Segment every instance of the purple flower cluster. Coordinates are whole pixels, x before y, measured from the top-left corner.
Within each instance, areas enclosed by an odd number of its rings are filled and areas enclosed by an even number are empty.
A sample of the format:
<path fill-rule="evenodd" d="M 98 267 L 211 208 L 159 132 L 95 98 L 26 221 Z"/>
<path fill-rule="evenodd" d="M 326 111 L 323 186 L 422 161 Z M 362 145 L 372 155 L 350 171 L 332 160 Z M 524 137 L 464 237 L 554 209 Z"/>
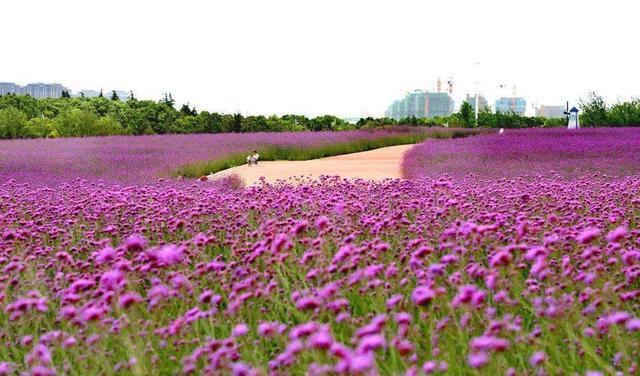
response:
<path fill-rule="evenodd" d="M 101 180 L 109 183 L 132 184 L 153 182 L 180 167 L 190 163 L 211 160 L 233 153 L 248 152 L 255 149 L 259 150 L 267 145 L 307 147 L 388 136 L 398 132 L 428 132 L 428 129 L 402 129 L 395 130 L 324 132 L 254 133 L 230 134 L 155 135 L 151 136 L 123 136 L 53 139 L 17 140 L 0 140 L 0 184 L 11 179 L 41 186 L 53 186 L 72 181 L 78 178 L 93 181 Z"/>
<path fill-rule="evenodd" d="M 457 177 L 473 175 L 483 178 L 514 178 L 519 176 L 543 174 L 549 176 L 558 175 L 563 177 L 574 178 L 598 172 L 610 176 L 630 176 L 640 173 L 640 128 L 585 128 L 578 131 L 563 129 L 536 129 L 508 130 L 501 135 L 495 134 L 451 140 L 428 140 L 407 152 L 403 164 L 403 173 L 407 178 L 437 177 L 447 174 Z"/>
<path fill-rule="evenodd" d="M 636 374 L 640 373 L 640 178 L 609 179 L 597 174 L 570 181 L 552 178 L 496 180 L 425 178 L 412 181 L 352 182 L 329 178 L 305 186 L 267 185 L 239 190 L 222 190 L 199 184 L 176 185 L 166 182 L 124 188 L 80 180 L 51 189 L 12 181 L 0 185 L 0 313 L 3 323 L 0 374 L 22 373 L 45 375 L 58 373 L 215 374 L 250 375 L 277 374 L 469 374 L 477 370 L 490 374 L 566 374 L 578 370 L 592 374 Z"/>

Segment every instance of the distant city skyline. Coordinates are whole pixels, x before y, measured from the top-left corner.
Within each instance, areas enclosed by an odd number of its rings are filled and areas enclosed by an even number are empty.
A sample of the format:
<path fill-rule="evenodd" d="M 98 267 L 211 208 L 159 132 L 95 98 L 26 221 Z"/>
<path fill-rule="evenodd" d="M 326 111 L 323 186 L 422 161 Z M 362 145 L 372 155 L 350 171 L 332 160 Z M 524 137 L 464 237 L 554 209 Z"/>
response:
<path fill-rule="evenodd" d="M 0 95 L 10 94 L 27 95 L 37 99 L 61 97 L 63 91 L 68 91 L 68 89 L 59 83 L 43 83 L 41 82 L 29 83 L 23 86 L 12 82 L 0 82 Z"/>
<path fill-rule="evenodd" d="M 528 103 L 574 104 L 592 90 L 598 90 L 609 102 L 640 95 L 640 75 L 636 74 L 640 53 L 634 46 L 640 4 L 622 0 L 611 0 L 606 3 L 576 0 L 523 2 L 500 0 L 475 1 L 363 0 L 338 1 L 256 0 L 183 1 L 115 0 L 104 3 L 70 1 L 21 0 L 2 3 L 3 29 L 19 31 L 20 38 L 3 38 L 0 78 L 21 82 L 59 81 L 76 90 L 101 87 L 134 88 L 139 98 L 156 98 L 171 91 L 178 104 L 186 103 L 215 112 L 253 114 L 275 114 L 296 113 L 308 115 L 333 114 L 343 117 L 368 114 L 381 116 L 389 104 L 409 91 L 431 87 L 436 77 L 452 76 L 455 82 L 454 99 L 458 104 L 465 94 L 478 91 L 487 98 L 510 96 L 511 86 L 517 85 L 518 95 L 527 98 Z M 25 17 L 33 25 L 55 25 L 44 30 L 40 27 L 24 27 Z M 105 27 L 108 20 L 118 19 L 118 27 Z M 508 93 L 500 93 L 500 83 L 507 83 Z M 432 32 L 442 33 L 442 37 L 431 37 Z"/>
<path fill-rule="evenodd" d="M 475 95 L 468 94 L 457 103 L 452 94 L 454 82 L 450 80 L 446 83 L 448 92 L 442 91 L 442 81 L 438 79 L 435 91 L 427 91 L 415 90 L 406 94 L 403 98 L 395 101 L 389 106 L 382 116 L 399 120 L 406 117 L 431 118 L 438 116 L 448 116 L 458 110 L 460 105 L 466 101 L 475 109 Z M 102 91 L 104 97 L 111 98 L 114 91 L 120 100 L 125 101 L 129 99 L 133 90 L 126 91 L 109 89 L 105 90 L 85 89 L 74 91 L 59 83 L 30 83 L 23 86 L 14 82 L 0 82 L 0 95 L 10 94 L 29 95 L 37 99 L 62 97 L 62 91 L 67 91 L 71 97 L 98 97 Z M 527 112 L 527 103 L 525 98 L 504 97 L 497 99 L 494 106 L 490 106 L 484 95 L 478 94 L 478 104 L 481 110 L 486 109 L 491 111 L 512 112 L 524 116 Z M 533 105 L 534 113 L 529 115 L 550 118 L 559 118 L 564 117 L 565 106 L 559 105 Z M 359 119 L 370 115 L 363 114 L 358 116 L 351 116 L 342 118 L 354 124 Z M 142 98 L 153 100 L 153 98 Z"/>
<path fill-rule="evenodd" d="M 14 82 L 4 81 L 6 82 L 0 82 L 0 95 L 12 94 L 23 95 L 29 95 L 37 99 L 50 98 L 57 98 L 61 97 L 64 91 L 68 92 L 72 97 L 98 97 L 102 91 L 104 97 L 111 98 L 114 91 L 115 91 L 120 100 L 129 100 L 132 91 L 128 91 L 113 89 L 106 90 L 102 89 L 95 90 L 91 89 L 86 89 L 74 91 L 65 86 L 60 83 L 29 83 L 24 86 Z"/>

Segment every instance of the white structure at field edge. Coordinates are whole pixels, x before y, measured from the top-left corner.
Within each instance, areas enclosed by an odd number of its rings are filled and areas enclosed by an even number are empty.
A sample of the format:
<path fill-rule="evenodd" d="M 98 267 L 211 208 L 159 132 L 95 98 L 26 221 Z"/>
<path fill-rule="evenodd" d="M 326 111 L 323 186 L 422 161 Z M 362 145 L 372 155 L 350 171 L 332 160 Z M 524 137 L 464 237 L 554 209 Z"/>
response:
<path fill-rule="evenodd" d="M 580 127 L 579 122 L 579 118 L 578 114 L 579 110 L 575 107 L 574 107 L 569 111 L 568 124 L 568 129 L 579 129 Z"/>

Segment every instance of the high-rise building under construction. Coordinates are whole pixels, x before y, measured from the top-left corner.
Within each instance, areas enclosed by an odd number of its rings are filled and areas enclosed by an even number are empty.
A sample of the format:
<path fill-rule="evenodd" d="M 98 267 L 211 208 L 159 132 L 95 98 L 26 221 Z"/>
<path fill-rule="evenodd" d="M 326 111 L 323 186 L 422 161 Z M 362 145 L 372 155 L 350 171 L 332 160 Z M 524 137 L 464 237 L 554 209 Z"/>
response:
<path fill-rule="evenodd" d="M 387 109 L 385 115 L 398 121 L 402 119 L 414 117 L 419 118 L 428 118 L 449 116 L 453 113 L 454 107 L 454 101 L 447 92 L 426 92 L 419 90 L 408 93 L 404 98 L 396 101 Z"/>
<path fill-rule="evenodd" d="M 478 111 L 490 110 L 490 108 L 488 104 L 488 102 L 484 96 L 480 95 L 478 95 Z M 465 102 L 467 102 L 471 105 L 475 112 L 476 101 L 476 98 L 474 94 L 473 96 L 467 94 L 465 100 Z"/>
<path fill-rule="evenodd" d="M 521 97 L 503 97 L 495 101 L 495 111 L 503 113 L 514 113 L 521 116 L 524 116 L 526 111 L 526 100 Z"/>

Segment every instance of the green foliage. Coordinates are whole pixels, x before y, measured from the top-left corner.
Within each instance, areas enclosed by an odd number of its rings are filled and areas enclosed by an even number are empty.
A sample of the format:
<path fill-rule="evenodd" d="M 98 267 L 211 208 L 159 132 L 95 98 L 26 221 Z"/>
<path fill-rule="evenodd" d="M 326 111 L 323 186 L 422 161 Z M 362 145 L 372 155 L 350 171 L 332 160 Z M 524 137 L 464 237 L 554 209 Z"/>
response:
<path fill-rule="evenodd" d="M 590 127 L 601 127 L 605 126 L 618 127 L 640 126 L 640 98 L 635 98 L 626 102 L 619 102 L 611 106 L 607 106 L 604 98 L 595 92 L 590 92 L 586 98 L 580 100 L 580 122 L 581 126 Z"/>
<path fill-rule="evenodd" d="M 474 124 L 474 110 L 472 106 L 466 101 L 462 103 L 462 104 L 459 111 L 458 116 L 462 123 L 465 127 L 472 127 Z"/>
<path fill-rule="evenodd" d="M 122 101 L 114 91 L 109 99 L 102 96 L 91 98 L 71 98 L 66 90 L 62 98 L 35 99 L 29 96 L 9 94 L 0 97 L 0 110 L 4 110 L 0 134 L 0 138 L 75 137 L 120 134 L 140 135 L 145 134 L 245 132 L 314 131 L 338 131 L 342 130 L 387 128 L 402 125 L 436 127 L 471 127 L 475 125 L 472 105 L 463 102 L 459 112 L 448 117 L 422 118 L 411 117 L 397 121 L 387 118 L 363 118 L 353 125 L 335 116 L 327 115 L 310 118 L 301 115 L 265 116 L 244 116 L 240 114 L 222 114 L 205 111 L 199 113 L 187 104 L 177 110 L 172 95 L 168 93 L 158 101 L 134 99 L 132 92 L 129 101 Z M 640 126 L 640 99 L 618 103 L 608 107 L 602 97 L 593 92 L 586 99 L 581 101 L 581 123 L 585 126 Z M 493 113 L 488 109 L 484 109 L 479 113 L 478 126 L 486 128 L 513 128 L 566 126 L 566 119 L 548 119 L 520 116 L 513 113 Z"/>
<path fill-rule="evenodd" d="M 385 128 L 397 125 L 397 123 L 394 119 L 388 118 L 376 118 L 369 117 L 365 118 L 360 118 L 356 124 L 356 128 L 361 129 L 359 128 L 366 129 Z"/>
<path fill-rule="evenodd" d="M 95 135 L 96 129 L 95 125 L 98 117 L 95 113 L 88 111 L 75 108 L 57 117 L 55 123 L 55 127 L 59 136 L 63 137 L 86 136 L 90 136 Z"/>
<path fill-rule="evenodd" d="M 547 128 L 560 127 L 566 127 L 567 125 L 567 119 L 563 117 L 564 118 L 545 118 L 544 121 L 543 127 Z"/>
<path fill-rule="evenodd" d="M 613 105 L 607 113 L 607 124 L 613 126 L 628 126 L 632 125 L 635 126 L 640 125 L 640 98 L 635 98 L 628 102 L 620 102 Z"/>
<path fill-rule="evenodd" d="M 580 99 L 580 106 L 581 109 L 580 118 L 581 125 L 592 126 L 597 126 L 607 124 L 607 107 L 603 97 L 594 92 L 590 92 L 586 99 Z"/>
<path fill-rule="evenodd" d="M 191 109 L 188 104 L 183 104 L 180 110 L 180 112 L 181 114 L 186 116 L 193 115 L 193 116 L 197 115 L 195 108 Z"/>
<path fill-rule="evenodd" d="M 0 138 L 19 138 L 24 137 L 24 128 L 27 122 L 27 117 L 25 113 L 14 107 L 8 107 L 0 110 Z"/>
<path fill-rule="evenodd" d="M 49 98 L 37 100 L 28 96 L 8 95 L 0 97 L 0 109 L 13 108 L 25 114 L 27 119 L 46 119 L 31 122 L 28 131 L 15 133 L 15 131 L 2 133 L 4 138 L 30 137 L 72 137 L 123 134 L 139 135 L 148 134 L 193 133 L 250 132 L 302 131 L 319 130 L 342 130 L 355 129 L 356 126 L 336 117 L 327 115 L 312 119 L 300 115 L 270 116 L 249 116 L 212 113 L 205 111 L 200 113 L 186 103 L 179 111 L 174 107 L 175 101 L 169 92 L 158 102 L 147 100 L 136 100 L 132 94 L 128 101 L 116 100 L 112 93 L 111 98 L 98 97 L 92 98 Z M 5 126 L 12 129 L 24 127 L 24 121 Z"/>
<path fill-rule="evenodd" d="M 46 118 L 33 118 L 28 120 L 24 128 L 24 137 L 29 138 L 40 138 L 57 137 L 57 132 L 54 125 L 54 121 L 50 119 Z"/>
<path fill-rule="evenodd" d="M 107 116 L 98 118 L 95 123 L 94 135 L 98 136 L 119 135 L 128 134 L 125 130 L 117 120 L 113 116 L 109 115 Z"/>

